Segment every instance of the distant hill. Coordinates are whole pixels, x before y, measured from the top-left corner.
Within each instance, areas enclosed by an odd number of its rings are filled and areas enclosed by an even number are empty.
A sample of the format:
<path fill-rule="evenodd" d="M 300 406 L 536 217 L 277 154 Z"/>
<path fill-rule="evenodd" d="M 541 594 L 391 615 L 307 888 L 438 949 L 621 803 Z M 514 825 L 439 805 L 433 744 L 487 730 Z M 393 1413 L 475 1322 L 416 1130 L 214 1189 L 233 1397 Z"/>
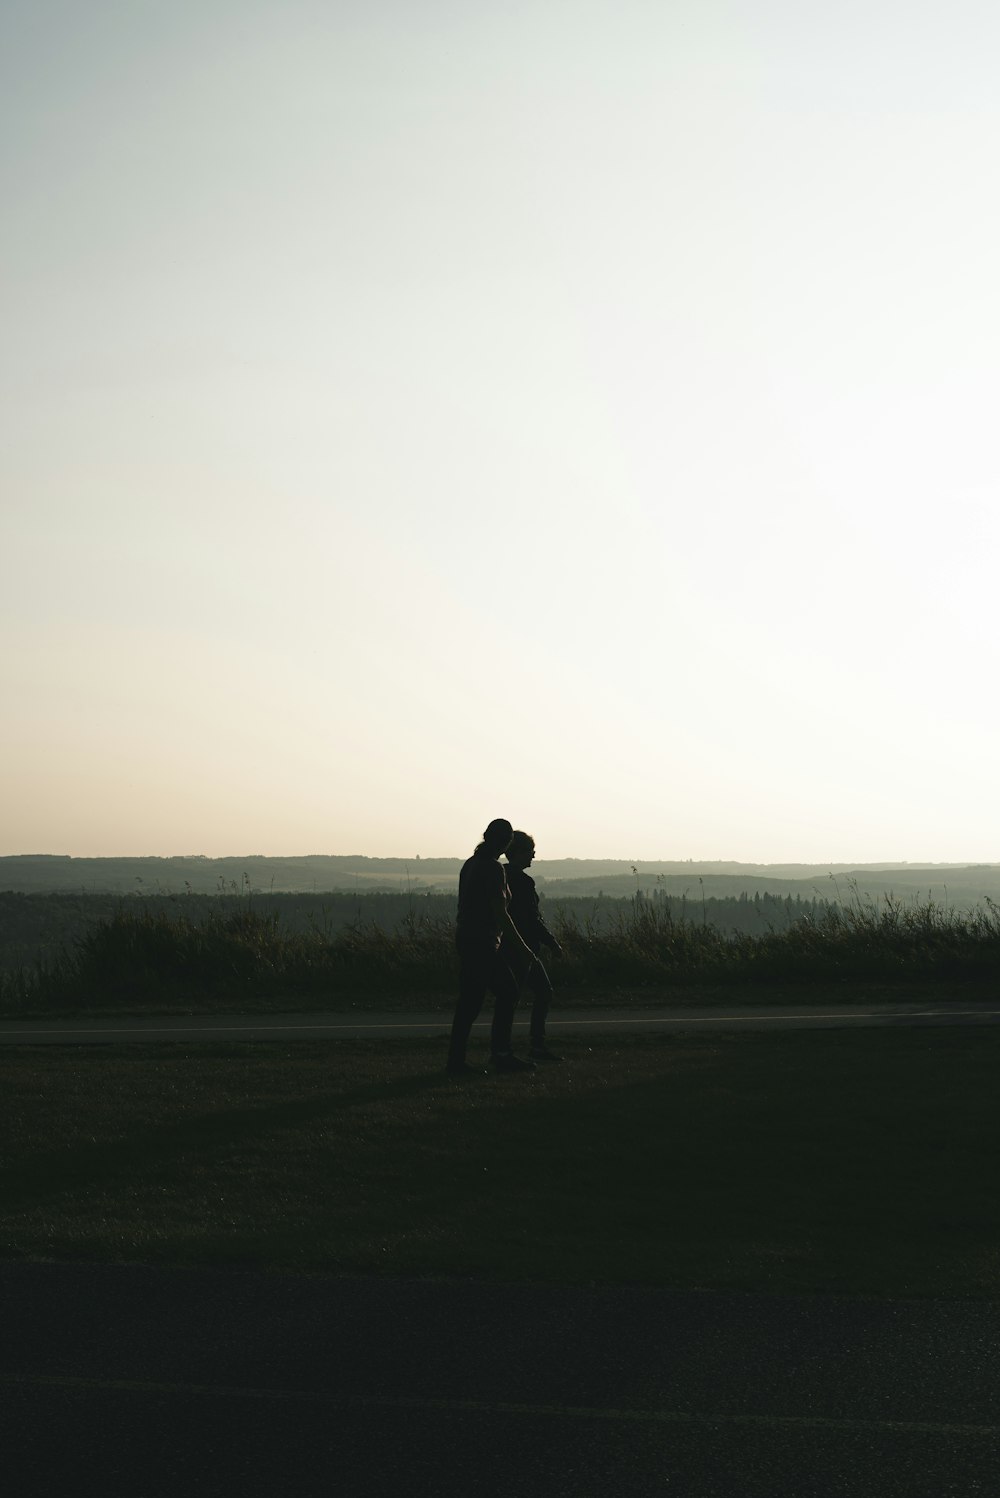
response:
<path fill-rule="evenodd" d="M 275 858 L 258 855 L 218 858 L 200 856 L 125 858 L 73 858 L 65 856 L 25 855 L 0 858 L 0 889 L 27 892 L 176 893 L 233 893 L 248 887 L 262 892 L 299 893 L 406 889 L 408 878 L 411 888 L 450 890 L 456 886 L 462 859 L 374 859 L 359 855 L 335 856 L 327 855 Z"/>
<path fill-rule="evenodd" d="M 253 855 L 215 859 L 199 856 L 167 858 L 74 858 L 56 855 L 20 855 L 0 858 L 0 890 L 24 893 L 101 893 L 108 894 L 233 893 L 246 889 L 277 893 L 368 892 L 453 892 L 463 858 L 372 858 L 361 855 L 316 855 L 282 858 Z M 875 898 L 891 891 L 905 902 L 930 899 L 966 910 L 988 898 L 1000 902 L 1000 864 L 743 864 L 727 862 L 596 860 L 538 860 L 531 869 L 540 889 L 550 899 L 574 895 L 628 896 L 658 890 L 696 902 L 704 898 L 729 898 L 758 893 L 849 902 L 853 894 Z"/>

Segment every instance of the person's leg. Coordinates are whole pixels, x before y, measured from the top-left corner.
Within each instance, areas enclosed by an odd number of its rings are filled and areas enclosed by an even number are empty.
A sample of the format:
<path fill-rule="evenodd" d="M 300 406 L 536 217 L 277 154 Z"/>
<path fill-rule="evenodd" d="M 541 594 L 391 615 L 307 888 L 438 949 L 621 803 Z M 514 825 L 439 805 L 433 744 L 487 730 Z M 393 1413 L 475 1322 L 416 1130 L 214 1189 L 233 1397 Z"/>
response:
<path fill-rule="evenodd" d="M 553 988 L 545 967 L 537 956 L 531 968 L 528 981 L 531 989 L 533 999 L 530 1019 L 530 1037 L 532 1047 L 542 1049 L 546 1044 L 546 1021 L 553 992 Z"/>
<path fill-rule="evenodd" d="M 519 986 L 513 971 L 501 955 L 497 955 L 490 968 L 488 986 L 494 997 L 494 1010 L 491 1031 L 491 1052 L 494 1057 L 508 1055 L 512 1047 L 512 1028 L 515 1010 L 519 995 Z"/>
<path fill-rule="evenodd" d="M 453 1019 L 448 1054 L 448 1067 L 460 1069 L 465 1061 L 466 1049 L 472 1026 L 478 1016 L 485 998 L 490 974 L 489 960 L 480 953 L 460 953 L 459 994 Z"/>

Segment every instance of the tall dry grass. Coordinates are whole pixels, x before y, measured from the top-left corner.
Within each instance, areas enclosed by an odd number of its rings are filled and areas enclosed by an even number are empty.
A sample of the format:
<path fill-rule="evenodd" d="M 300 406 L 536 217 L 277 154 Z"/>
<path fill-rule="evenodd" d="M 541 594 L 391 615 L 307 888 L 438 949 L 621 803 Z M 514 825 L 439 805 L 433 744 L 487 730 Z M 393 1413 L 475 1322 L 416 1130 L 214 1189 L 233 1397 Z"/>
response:
<path fill-rule="evenodd" d="M 6 1014 L 95 1008 L 320 1007 L 361 1007 L 451 998 L 455 980 L 454 933 L 450 918 L 414 912 L 392 930 L 361 917 L 333 931 L 316 922 L 309 930 L 287 930 L 277 912 L 257 909 L 250 893 L 237 906 L 191 915 L 181 906 L 165 909 L 130 903 L 90 927 L 54 960 L 0 975 L 0 1004 Z M 729 934 L 702 920 L 677 915 L 667 903 L 639 895 L 599 919 L 556 908 L 548 919 L 564 950 L 556 969 L 560 989 L 579 993 L 696 988 L 700 985 L 823 984 L 869 980 L 974 980 L 994 977 L 1000 967 L 1000 906 L 989 900 L 972 912 L 958 912 L 931 901 L 905 903 L 893 897 L 861 898 L 853 889 L 849 903 L 800 918 L 786 929 Z"/>

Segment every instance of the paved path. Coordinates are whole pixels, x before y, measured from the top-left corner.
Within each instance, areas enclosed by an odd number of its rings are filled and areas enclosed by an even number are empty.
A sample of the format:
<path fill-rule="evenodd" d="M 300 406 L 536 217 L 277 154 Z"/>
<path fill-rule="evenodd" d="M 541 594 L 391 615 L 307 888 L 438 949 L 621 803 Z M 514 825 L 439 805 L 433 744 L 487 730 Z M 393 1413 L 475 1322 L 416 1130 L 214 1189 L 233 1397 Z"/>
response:
<path fill-rule="evenodd" d="M 377 1013 L 160 1016 L 0 1021 L 0 1043 L 63 1044 L 212 1040 L 228 1041 L 443 1036 L 450 1027 L 450 1014 L 442 1013 Z M 813 1006 L 706 1006 L 556 1010 L 547 1024 L 552 1037 L 563 1034 L 701 1031 L 712 1029 L 835 1028 L 880 1025 L 928 1026 L 1000 1023 L 1000 1002 L 955 1000 L 948 1002 L 935 1001 Z M 527 1013 L 516 1022 L 515 1035 L 527 1033 Z M 476 1034 L 488 1034 L 489 1015 L 474 1026 Z"/>
<path fill-rule="evenodd" d="M 0 1264 L 0 1393 L 5 1409 L 4 1480 L 16 1498 L 96 1492 L 104 1498 L 272 1498 L 276 1495 L 433 1498 L 618 1498 L 961 1498 L 1000 1492 L 1000 1304 L 528 1286 L 85 1265 Z"/>

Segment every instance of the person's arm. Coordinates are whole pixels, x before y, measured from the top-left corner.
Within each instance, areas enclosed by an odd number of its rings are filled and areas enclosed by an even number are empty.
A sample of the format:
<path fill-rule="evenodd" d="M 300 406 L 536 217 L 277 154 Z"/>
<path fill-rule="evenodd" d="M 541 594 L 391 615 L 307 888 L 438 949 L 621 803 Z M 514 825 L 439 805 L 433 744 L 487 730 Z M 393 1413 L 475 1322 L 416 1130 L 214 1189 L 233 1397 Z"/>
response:
<path fill-rule="evenodd" d="M 532 892 L 534 896 L 534 925 L 537 940 L 547 946 L 554 954 L 562 955 L 562 947 L 547 926 L 541 914 L 540 901 L 532 883 Z"/>
<path fill-rule="evenodd" d="M 534 953 L 522 937 L 510 916 L 506 903 L 502 897 L 497 897 L 491 904 L 491 909 L 495 923 L 495 928 L 516 956 L 521 959 L 526 970 L 534 960 Z"/>
<path fill-rule="evenodd" d="M 563 951 L 561 945 L 551 932 L 542 923 L 541 936 L 542 940 L 555 955 L 562 955 Z"/>

